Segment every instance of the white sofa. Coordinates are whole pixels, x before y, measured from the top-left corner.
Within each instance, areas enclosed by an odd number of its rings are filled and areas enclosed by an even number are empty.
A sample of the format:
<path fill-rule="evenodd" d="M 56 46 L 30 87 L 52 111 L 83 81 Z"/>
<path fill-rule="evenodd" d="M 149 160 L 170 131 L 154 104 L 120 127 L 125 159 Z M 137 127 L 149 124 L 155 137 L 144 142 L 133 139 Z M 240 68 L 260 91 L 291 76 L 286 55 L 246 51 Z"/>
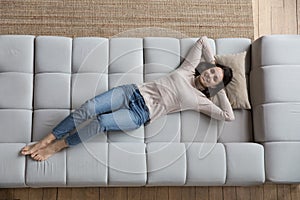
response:
<path fill-rule="evenodd" d="M 299 138 L 300 111 L 299 103 L 269 106 L 270 102 L 285 101 L 300 102 L 299 92 L 291 94 L 281 84 L 270 86 L 267 81 L 274 82 L 273 77 L 265 77 L 265 70 L 271 70 L 276 79 L 282 68 L 263 67 L 287 61 L 290 76 L 296 78 L 296 74 L 300 75 L 299 66 L 300 60 L 296 53 L 291 55 L 286 51 L 272 48 L 281 44 L 281 36 L 264 37 L 253 43 L 251 56 L 251 40 L 244 38 L 209 39 L 215 54 L 227 54 L 247 51 L 246 68 L 247 77 L 251 76 L 249 85 L 254 87 L 249 90 L 253 110 L 234 110 L 236 119 L 232 122 L 225 122 L 224 130 L 218 134 L 219 123 L 199 113 L 188 111 L 167 115 L 148 125 L 131 132 L 118 132 L 100 133 L 90 140 L 73 148 L 66 149 L 43 162 L 38 162 L 19 154 L 20 149 L 27 144 L 41 139 L 61 120 L 86 100 L 115 86 L 128 83 L 140 83 L 158 78 L 175 69 L 181 62 L 197 38 L 187 38 L 181 39 L 161 37 L 135 38 L 98 38 L 94 37 L 72 38 L 51 36 L 2 35 L 0 41 L 0 188 L 17 187 L 122 186 L 159 186 L 163 185 L 174 186 L 220 186 L 261 184 L 266 181 L 283 182 L 300 182 L 300 173 Z M 293 46 L 300 43 L 300 37 L 295 35 L 289 45 Z M 295 109 L 293 113 L 286 111 L 286 108 Z M 295 85 L 291 88 L 299 91 L 299 86 Z M 290 128 L 288 133 L 281 133 L 287 130 L 281 126 Z M 283 92 L 276 91 L 277 85 Z M 280 55 L 273 60 L 273 54 Z M 275 89 L 269 92 L 268 87 Z M 296 79 L 292 79 L 293 83 L 297 83 Z M 277 123 L 281 118 L 285 121 Z M 294 57 L 287 60 L 287 56 Z M 292 126 L 286 125 L 293 122 Z"/>

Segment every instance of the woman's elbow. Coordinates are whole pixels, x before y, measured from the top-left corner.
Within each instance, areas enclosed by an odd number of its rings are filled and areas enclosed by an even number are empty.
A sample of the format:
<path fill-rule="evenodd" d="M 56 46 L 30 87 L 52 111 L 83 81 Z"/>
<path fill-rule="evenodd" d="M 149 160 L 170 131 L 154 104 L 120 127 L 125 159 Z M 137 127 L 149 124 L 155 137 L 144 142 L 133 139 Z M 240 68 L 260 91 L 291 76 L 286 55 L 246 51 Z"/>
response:
<path fill-rule="evenodd" d="M 233 112 L 232 114 L 227 113 L 225 116 L 225 121 L 234 121 L 235 119 Z"/>
<path fill-rule="evenodd" d="M 226 116 L 225 121 L 234 121 L 235 120 L 235 116 L 233 114 L 231 115 Z"/>

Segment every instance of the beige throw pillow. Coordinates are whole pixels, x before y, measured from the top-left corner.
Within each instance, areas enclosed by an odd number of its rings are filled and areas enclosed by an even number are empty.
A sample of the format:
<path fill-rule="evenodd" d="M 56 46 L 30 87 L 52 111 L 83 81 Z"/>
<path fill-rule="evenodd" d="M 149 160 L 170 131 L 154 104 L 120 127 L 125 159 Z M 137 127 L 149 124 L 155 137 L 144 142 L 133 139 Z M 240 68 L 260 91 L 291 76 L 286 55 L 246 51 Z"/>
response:
<path fill-rule="evenodd" d="M 231 68 L 233 72 L 233 77 L 231 82 L 226 86 L 225 90 L 227 94 L 229 100 L 231 104 L 233 109 L 251 109 L 250 103 L 248 97 L 247 85 L 246 81 L 245 72 L 245 62 L 246 52 L 241 52 L 243 53 L 224 55 L 217 55 L 215 56 L 216 62 L 222 65 L 227 66 Z"/>

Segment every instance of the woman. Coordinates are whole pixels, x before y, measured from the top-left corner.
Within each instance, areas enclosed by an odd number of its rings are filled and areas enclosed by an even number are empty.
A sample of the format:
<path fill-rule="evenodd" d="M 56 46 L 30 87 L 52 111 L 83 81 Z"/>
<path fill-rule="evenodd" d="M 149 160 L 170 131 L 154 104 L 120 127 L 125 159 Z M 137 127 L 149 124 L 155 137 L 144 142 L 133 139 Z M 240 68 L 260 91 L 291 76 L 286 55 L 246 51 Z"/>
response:
<path fill-rule="evenodd" d="M 144 83 L 139 85 L 133 84 L 116 87 L 93 98 L 87 101 L 78 109 L 73 112 L 61 122 L 44 138 L 36 144 L 26 146 L 21 150 L 21 154 L 26 155 L 31 155 L 32 158 L 39 161 L 45 160 L 57 152 L 67 147 L 73 146 L 84 141 L 98 133 L 111 130 L 121 130 L 125 131 L 139 128 L 141 125 L 150 123 L 161 116 L 174 112 L 186 110 L 194 110 L 205 114 L 219 120 L 234 120 L 234 115 L 231 106 L 223 89 L 232 79 L 232 72 L 230 68 L 218 64 L 214 64 L 214 58 L 206 37 L 201 37 L 190 50 L 184 61 L 179 68 L 166 76 L 154 81 Z M 75 129 L 86 120 L 92 120 L 88 125 L 80 129 L 75 133 L 65 137 L 68 133 Z M 214 104 L 209 98 L 217 94 L 219 99 L 220 107 Z M 203 55 L 206 62 L 200 62 Z"/>

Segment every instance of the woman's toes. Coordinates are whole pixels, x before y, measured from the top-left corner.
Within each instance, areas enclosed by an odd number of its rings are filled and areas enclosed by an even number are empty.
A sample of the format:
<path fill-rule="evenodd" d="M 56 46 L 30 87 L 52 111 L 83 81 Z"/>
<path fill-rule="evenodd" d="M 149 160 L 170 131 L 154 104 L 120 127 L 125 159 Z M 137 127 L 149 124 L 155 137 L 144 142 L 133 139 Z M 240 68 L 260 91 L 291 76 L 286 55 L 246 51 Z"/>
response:
<path fill-rule="evenodd" d="M 37 161 L 40 161 L 41 157 L 41 156 L 37 154 L 31 157 L 33 158 L 33 159 Z"/>
<path fill-rule="evenodd" d="M 42 157 L 38 155 L 35 157 L 35 160 L 40 161 L 42 160 Z"/>
<path fill-rule="evenodd" d="M 26 146 L 22 148 L 22 151 L 28 151 L 30 147 L 28 146 Z"/>
<path fill-rule="evenodd" d="M 30 154 L 29 150 L 31 149 L 31 146 L 26 146 L 22 148 L 21 153 L 22 155 L 26 155 Z"/>
<path fill-rule="evenodd" d="M 64 140 L 61 140 L 54 142 L 47 146 L 48 147 L 42 148 L 37 150 L 31 154 L 32 159 L 39 161 L 43 161 L 47 159 L 56 153 L 67 147 L 68 147 L 65 141 Z"/>
<path fill-rule="evenodd" d="M 37 152 L 42 149 L 46 147 L 47 147 L 48 143 L 42 142 L 44 141 L 40 141 L 36 143 L 31 145 L 25 146 L 21 151 L 22 154 L 25 155 L 35 154 L 36 156 L 36 152 Z"/>
<path fill-rule="evenodd" d="M 33 158 L 34 158 L 39 154 L 35 153 L 32 153 L 31 156 Z"/>

